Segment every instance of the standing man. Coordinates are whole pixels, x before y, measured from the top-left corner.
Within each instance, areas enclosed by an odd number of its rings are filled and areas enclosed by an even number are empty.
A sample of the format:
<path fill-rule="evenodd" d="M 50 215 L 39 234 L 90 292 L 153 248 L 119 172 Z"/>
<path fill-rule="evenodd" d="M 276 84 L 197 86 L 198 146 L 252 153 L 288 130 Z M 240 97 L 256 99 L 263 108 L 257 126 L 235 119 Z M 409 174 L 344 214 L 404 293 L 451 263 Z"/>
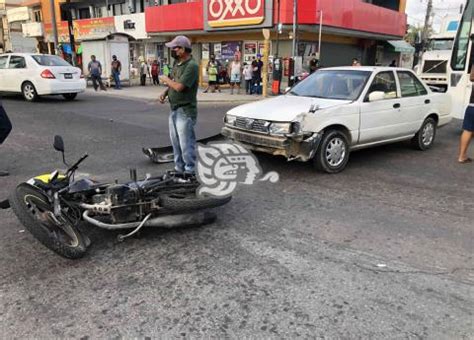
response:
<path fill-rule="evenodd" d="M 160 78 L 160 81 L 168 86 L 168 89 L 161 95 L 159 99 L 161 103 L 165 102 L 166 97 L 168 97 L 171 105 L 171 112 L 169 118 L 169 127 L 174 156 L 175 171 L 186 178 L 195 176 L 196 148 L 196 140 L 194 128 L 197 117 L 197 94 L 199 78 L 199 67 L 196 61 L 191 56 L 192 49 L 190 40 L 184 36 L 177 36 L 170 42 L 165 45 L 171 49 L 171 56 L 177 60 L 171 74 L 171 79 L 163 74 Z"/>
<path fill-rule="evenodd" d="M 242 71 L 242 66 L 240 60 L 240 53 L 235 52 L 234 56 L 234 60 L 230 63 L 229 70 L 230 78 L 231 94 L 233 94 L 234 86 L 237 86 L 238 91 L 237 94 L 240 94 L 240 87 Z"/>
<path fill-rule="evenodd" d="M 257 59 L 252 61 L 253 75 L 252 79 L 253 83 L 254 89 L 253 93 L 256 93 L 257 95 L 261 94 L 261 90 L 262 74 L 263 63 L 261 59 L 261 54 L 257 54 Z"/>
<path fill-rule="evenodd" d="M 309 63 L 310 74 L 314 73 L 318 68 L 319 66 L 319 60 L 316 58 L 316 54 L 314 53 L 312 53 L 312 57 Z"/>
<path fill-rule="evenodd" d="M 146 80 L 149 73 L 149 66 L 146 61 L 143 57 L 140 57 L 141 62 L 140 67 L 140 85 L 142 86 L 146 86 Z"/>
<path fill-rule="evenodd" d="M 153 85 L 159 85 L 159 74 L 160 66 L 158 60 L 154 60 L 154 61 L 151 67 L 151 74 L 153 81 Z"/>
<path fill-rule="evenodd" d="M 12 126 L 10 121 L 2 105 L 1 98 L 0 101 L 0 144 L 2 144 L 8 136 L 12 130 Z M 8 171 L 4 171 L 0 170 L 0 177 L 8 176 L 9 175 Z"/>
<path fill-rule="evenodd" d="M 88 70 L 89 74 L 91 77 L 95 91 L 97 91 L 97 90 L 100 85 L 100 89 L 106 91 L 106 87 L 103 85 L 101 77 L 102 73 L 102 68 L 101 63 L 97 60 L 95 55 L 91 55 L 91 60 L 88 65 Z"/>
<path fill-rule="evenodd" d="M 116 55 L 113 55 L 112 58 L 113 60 L 111 64 L 111 69 L 112 75 L 114 79 L 115 87 L 113 87 L 117 90 L 121 90 L 121 88 L 120 75 L 122 66 L 120 61 L 118 60 Z"/>

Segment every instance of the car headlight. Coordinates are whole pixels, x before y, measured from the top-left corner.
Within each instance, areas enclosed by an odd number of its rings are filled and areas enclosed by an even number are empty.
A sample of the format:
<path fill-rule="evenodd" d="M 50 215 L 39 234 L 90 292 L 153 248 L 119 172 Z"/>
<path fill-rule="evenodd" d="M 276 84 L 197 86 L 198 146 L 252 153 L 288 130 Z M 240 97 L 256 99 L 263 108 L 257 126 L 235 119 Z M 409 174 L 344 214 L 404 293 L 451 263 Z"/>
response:
<path fill-rule="evenodd" d="M 272 123 L 269 130 L 271 134 L 287 134 L 291 133 L 291 123 Z"/>
<path fill-rule="evenodd" d="M 234 125 L 237 117 L 232 115 L 226 114 L 225 119 L 225 123 L 230 125 Z"/>

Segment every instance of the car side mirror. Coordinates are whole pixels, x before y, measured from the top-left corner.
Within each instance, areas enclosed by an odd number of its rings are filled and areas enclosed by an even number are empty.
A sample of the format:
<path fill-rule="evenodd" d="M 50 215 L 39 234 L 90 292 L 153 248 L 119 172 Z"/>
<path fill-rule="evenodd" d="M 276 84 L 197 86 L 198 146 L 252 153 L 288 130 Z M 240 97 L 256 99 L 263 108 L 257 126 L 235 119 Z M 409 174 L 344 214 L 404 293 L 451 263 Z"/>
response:
<path fill-rule="evenodd" d="M 55 150 L 60 152 L 64 153 L 65 150 L 64 146 L 64 142 L 61 136 L 57 135 L 54 137 L 54 141 L 53 145 Z"/>
<path fill-rule="evenodd" d="M 382 91 L 374 91 L 369 94 L 368 101 L 370 102 L 379 101 L 385 99 L 385 93 Z"/>

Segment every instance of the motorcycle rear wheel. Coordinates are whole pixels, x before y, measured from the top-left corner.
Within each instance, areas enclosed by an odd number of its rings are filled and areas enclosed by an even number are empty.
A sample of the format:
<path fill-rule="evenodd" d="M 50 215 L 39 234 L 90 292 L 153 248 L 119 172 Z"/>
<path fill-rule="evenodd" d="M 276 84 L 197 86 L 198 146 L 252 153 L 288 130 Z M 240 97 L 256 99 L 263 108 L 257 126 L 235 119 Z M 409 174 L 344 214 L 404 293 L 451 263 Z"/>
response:
<path fill-rule="evenodd" d="M 83 257 L 87 250 L 86 240 L 76 227 L 65 218 L 57 219 L 53 214 L 54 209 L 46 196 L 38 189 L 26 183 L 19 184 L 9 199 L 12 208 L 15 214 L 28 231 L 39 241 L 45 246 L 59 255 L 65 258 L 72 259 L 77 259 Z"/>
<path fill-rule="evenodd" d="M 173 212 L 183 212 L 214 208 L 224 205 L 231 201 L 232 197 L 230 196 L 225 197 L 221 198 L 203 197 L 197 196 L 195 190 L 189 190 L 191 191 L 176 192 L 163 194 L 159 196 L 160 200 L 160 205 L 165 208 Z"/>

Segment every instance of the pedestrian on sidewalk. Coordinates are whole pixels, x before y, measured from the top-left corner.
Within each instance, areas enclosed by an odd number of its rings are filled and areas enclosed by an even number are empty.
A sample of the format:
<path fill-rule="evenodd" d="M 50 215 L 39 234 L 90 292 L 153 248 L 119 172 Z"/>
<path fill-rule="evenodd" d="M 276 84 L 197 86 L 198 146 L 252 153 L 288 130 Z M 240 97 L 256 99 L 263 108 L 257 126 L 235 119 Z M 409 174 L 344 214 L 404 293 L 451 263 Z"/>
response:
<path fill-rule="evenodd" d="M 316 53 L 312 53 L 312 57 L 309 63 L 309 66 L 310 74 L 314 73 L 319 67 L 319 61 L 316 57 Z"/>
<path fill-rule="evenodd" d="M 146 82 L 147 76 L 149 73 L 149 67 L 146 61 L 143 57 L 140 57 L 140 62 L 141 60 L 140 67 L 140 85 L 142 86 L 146 86 Z"/>
<path fill-rule="evenodd" d="M 118 60 L 116 55 L 113 55 L 112 58 L 113 60 L 111 64 L 111 71 L 114 81 L 115 85 L 114 89 L 119 90 L 121 90 L 121 86 L 120 75 L 122 67 L 121 62 Z"/>
<path fill-rule="evenodd" d="M 171 78 L 164 75 L 160 77 L 160 81 L 168 86 L 167 90 L 162 94 L 159 99 L 162 104 L 168 96 L 170 102 L 171 110 L 169 121 L 170 136 L 173 149 L 175 169 L 176 173 L 182 175 L 186 178 L 191 177 L 195 175 L 196 152 L 196 140 L 194 128 L 197 117 L 197 94 L 199 79 L 199 67 L 197 63 L 191 55 L 192 49 L 190 40 L 184 36 L 177 36 L 170 42 L 166 43 L 166 46 L 171 49 L 171 54 L 177 62 L 173 68 Z"/>
<path fill-rule="evenodd" d="M 458 162 L 463 164 L 468 163 L 472 163 L 472 159 L 468 157 L 467 153 L 470 144 L 473 137 L 474 131 L 474 86 L 471 85 L 473 88 L 470 99 L 470 102 L 465 112 L 465 116 L 463 122 L 463 131 L 460 140 Z M 470 79 L 471 82 L 474 82 L 474 64 L 471 68 Z"/>
<path fill-rule="evenodd" d="M 214 93 L 217 89 L 220 93 L 221 91 L 218 82 L 218 77 L 220 65 L 219 61 L 215 59 L 215 55 L 212 54 L 209 61 L 206 69 L 208 74 L 208 87 L 202 92 L 207 93 L 211 87 L 211 92 Z"/>
<path fill-rule="evenodd" d="M 91 55 L 91 60 L 88 65 L 88 71 L 92 81 L 95 90 L 96 92 L 100 86 L 101 90 L 105 91 L 107 90 L 102 81 L 101 74 L 102 76 L 102 67 L 101 63 L 97 60 L 95 55 Z"/>
<path fill-rule="evenodd" d="M 3 143 L 6 139 L 10 133 L 12 129 L 12 126 L 10 121 L 2 104 L 1 97 L 0 100 L 0 144 L 4 144 Z M 0 170 L 0 177 L 4 177 L 9 175 L 9 172 L 5 170 Z M 2 159 L 1 156 L 0 159 Z"/>
<path fill-rule="evenodd" d="M 234 59 L 230 65 L 229 70 L 230 77 L 231 95 L 233 94 L 234 86 L 237 86 L 238 92 L 237 90 L 237 94 L 240 94 L 240 87 L 242 71 L 242 65 L 240 59 L 240 54 L 236 53 L 234 56 Z"/>
<path fill-rule="evenodd" d="M 159 74 L 160 66 L 158 62 L 158 60 L 154 60 L 154 61 L 151 67 L 151 73 L 153 81 L 153 85 L 159 85 Z"/>
<path fill-rule="evenodd" d="M 253 73 L 251 64 L 244 63 L 243 74 L 245 80 L 245 84 L 246 94 L 251 94 L 252 88 L 252 77 Z"/>
<path fill-rule="evenodd" d="M 262 74 L 263 63 L 261 60 L 261 54 L 257 54 L 257 59 L 254 59 L 252 62 L 253 77 L 252 78 L 253 86 L 252 94 L 257 94 L 257 95 L 261 94 L 262 88 L 261 90 Z"/>

